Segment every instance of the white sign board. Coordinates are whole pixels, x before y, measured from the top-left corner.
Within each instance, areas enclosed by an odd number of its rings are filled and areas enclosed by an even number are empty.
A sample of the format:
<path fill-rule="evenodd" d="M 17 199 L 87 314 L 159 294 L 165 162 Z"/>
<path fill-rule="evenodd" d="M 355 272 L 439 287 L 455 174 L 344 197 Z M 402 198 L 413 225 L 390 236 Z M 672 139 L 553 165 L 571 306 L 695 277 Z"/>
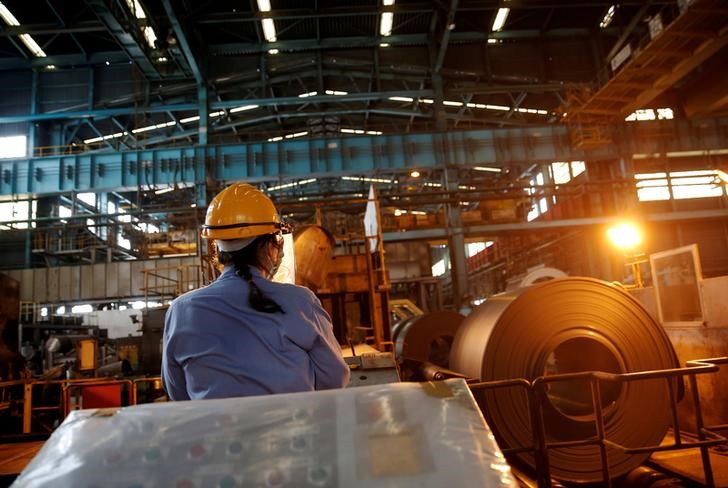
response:
<path fill-rule="evenodd" d="M 611 65 L 612 71 L 616 71 L 618 67 L 626 61 L 630 56 L 632 52 L 630 44 L 626 44 L 611 60 Z"/>
<path fill-rule="evenodd" d="M 368 201 L 364 217 L 365 236 L 369 238 L 369 249 L 371 253 L 376 252 L 378 241 L 378 227 L 379 229 L 375 191 L 373 185 L 370 186 Z"/>

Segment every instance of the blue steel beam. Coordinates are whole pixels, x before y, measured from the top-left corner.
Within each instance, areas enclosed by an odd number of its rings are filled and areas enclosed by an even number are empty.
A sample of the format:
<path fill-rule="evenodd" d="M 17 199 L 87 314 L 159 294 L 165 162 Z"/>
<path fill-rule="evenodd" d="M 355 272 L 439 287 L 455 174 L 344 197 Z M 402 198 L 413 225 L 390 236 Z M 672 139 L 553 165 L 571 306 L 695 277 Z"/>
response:
<path fill-rule="evenodd" d="M 208 106 L 212 110 L 229 109 L 246 105 L 257 105 L 262 106 L 274 104 L 279 105 L 300 105 L 312 103 L 336 103 L 386 99 L 390 97 L 431 97 L 433 93 L 429 90 L 420 90 L 418 91 L 393 91 L 373 93 L 352 93 L 345 95 L 320 95 L 303 98 L 299 97 L 281 97 L 216 101 L 210 102 Z M 122 107 L 102 109 L 18 115 L 0 116 L 0 124 L 47 120 L 83 118 L 98 118 L 122 115 L 133 115 L 141 112 L 152 113 L 187 111 L 197 111 L 200 106 L 196 103 L 184 103 L 180 104 L 160 105 L 152 105 L 145 107 Z"/>
<path fill-rule="evenodd" d="M 653 154 L 726 148 L 727 118 L 695 121 L 664 121 L 622 125 L 620 132 L 620 144 L 589 151 L 575 149 L 570 143 L 567 128 L 562 125 L 437 133 L 325 138 L 301 140 L 294 139 L 280 142 L 169 148 L 106 153 L 97 153 L 0 161 L 0 195 L 52 194 L 71 191 L 92 192 L 146 188 L 177 183 L 189 183 L 205 187 L 205 165 L 209 164 L 209 177 L 224 181 L 264 181 L 306 177 L 327 177 L 418 169 L 484 165 L 507 167 L 511 165 L 576 160 L 598 161 L 624 157 L 631 158 L 634 153 Z M 669 139 L 652 140 L 643 136 L 650 127 L 673 133 Z"/>

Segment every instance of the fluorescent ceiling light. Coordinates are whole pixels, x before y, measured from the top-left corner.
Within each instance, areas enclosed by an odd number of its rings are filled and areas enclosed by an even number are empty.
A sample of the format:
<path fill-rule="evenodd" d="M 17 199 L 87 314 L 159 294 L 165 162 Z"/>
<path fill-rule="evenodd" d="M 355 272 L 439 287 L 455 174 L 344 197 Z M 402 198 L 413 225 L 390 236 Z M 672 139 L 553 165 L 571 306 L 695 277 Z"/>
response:
<path fill-rule="evenodd" d="M 378 46 L 385 48 L 390 46 L 390 44 L 388 43 L 380 43 L 380 45 Z"/>
<path fill-rule="evenodd" d="M 174 189 L 173 187 L 169 187 L 167 188 L 159 189 L 154 192 L 158 195 L 174 191 Z"/>
<path fill-rule="evenodd" d="M 510 107 L 506 106 L 496 105 L 486 104 L 485 107 L 486 109 L 493 110 L 506 111 L 510 111 Z"/>
<path fill-rule="evenodd" d="M 383 5 L 386 6 L 391 6 L 395 4 L 395 0 L 383 0 Z"/>
<path fill-rule="evenodd" d="M 259 108 L 259 105 L 243 105 L 245 106 L 236 107 L 230 110 L 230 113 L 235 113 L 254 109 Z"/>
<path fill-rule="evenodd" d="M 46 57 L 46 54 L 33 38 L 27 34 L 20 34 L 19 38 L 31 52 L 36 57 Z M 10 26 L 18 26 L 21 24 L 8 8 L 0 1 L 0 17 Z"/>
<path fill-rule="evenodd" d="M 183 124 L 192 122 L 197 121 L 201 118 L 198 116 L 192 116 L 190 117 L 189 117 L 181 119 L 180 120 L 179 122 Z"/>
<path fill-rule="evenodd" d="M 453 101 L 445 100 L 444 102 L 443 100 L 443 105 L 450 106 L 462 106 L 463 104 L 463 102 Z"/>
<path fill-rule="evenodd" d="M 271 9 L 271 5 L 270 0 L 257 0 L 257 3 L 259 11 L 264 12 L 269 12 Z"/>
<path fill-rule="evenodd" d="M 19 36 L 21 40 L 32 53 L 36 57 L 46 57 L 46 53 L 42 49 L 30 35 L 26 34 L 22 34 Z"/>
<path fill-rule="evenodd" d="M 285 139 L 290 139 L 300 137 L 308 134 L 308 131 L 301 131 L 303 132 L 298 132 L 289 134 L 282 136 L 278 136 L 267 139 L 268 142 L 276 142 Z"/>
<path fill-rule="evenodd" d="M 20 24 L 18 20 L 2 2 L 0 2 L 0 15 L 7 24 L 11 26 L 19 26 Z"/>
<path fill-rule="evenodd" d="M 331 90 L 327 90 L 324 92 L 328 95 L 347 95 L 348 93 L 349 92 L 343 91 Z"/>
<path fill-rule="evenodd" d="M 279 53 L 279 50 L 277 49 L 272 49 L 268 50 L 268 53 L 272 55 L 275 55 Z"/>
<path fill-rule="evenodd" d="M 311 92 L 303 93 L 298 95 L 299 98 L 306 98 L 311 96 L 315 96 L 317 95 L 317 91 L 313 91 Z"/>
<path fill-rule="evenodd" d="M 612 22 L 615 11 L 615 5 L 611 5 L 602 19 L 599 24 L 600 28 L 604 28 L 608 27 L 611 23 Z"/>
<path fill-rule="evenodd" d="M 344 133 L 355 134 L 381 135 L 384 133 L 380 131 L 369 130 L 367 131 L 360 129 L 342 128 L 341 127 L 340 132 Z"/>
<path fill-rule="evenodd" d="M 388 99 L 393 101 L 412 102 L 414 101 L 414 99 L 409 97 L 403 97 L 395 96 L 393 97 L 389 97 Z"/>
<path fill-rule="evenodd" d="M 261 20 L 264 35 L 265 39 L 269 42 L 274 42 L 277 40 L 275 27 L 273 19 L 265 18 Z"/>
<path fill-rule="evenodd" d="M 380 178 L 364 177 L 341 176 L 341 179 L 348 181 L 357 181 L 377 183 L 396 184 L 399 182 L 396 180 L 392 180 Z"/>
<path fill-rule="evenodd" d="M 488 167 L 477 166 L 472 169 L 479 171 L 490 172 L 498 173 L 502 172 L 502 168 Z"/>
<path fill-rule="evenodd" d="M 496 44 L 500 42 L 498 39 L 492 38 L 488 38 L 487 43 L 490 44 Z"/>
<path fill-rule="evenodd" d="M 510 10 L 509 8 L 499 8 L 496 15 L 492 25 L 492 29 L 491 30 L 495 32 L 500 31 L 503 27 L 506 21 L 509 14 Z"/>
<path fill-rule="evenodd" d="M 297 182 L 293 182 L 274 186 L 267 188 L 267 191 L 274 191 L 303 185 L 311 183 L 317 181 L 316 177 L 310 179 L 302 180 Z"/>
<path fill-rule="evenodd" d="M 393 22 L 393 12 L 384 12 L 381 14 L 380 29 L 380 36 L 390 36 L 392 32 Z"/>

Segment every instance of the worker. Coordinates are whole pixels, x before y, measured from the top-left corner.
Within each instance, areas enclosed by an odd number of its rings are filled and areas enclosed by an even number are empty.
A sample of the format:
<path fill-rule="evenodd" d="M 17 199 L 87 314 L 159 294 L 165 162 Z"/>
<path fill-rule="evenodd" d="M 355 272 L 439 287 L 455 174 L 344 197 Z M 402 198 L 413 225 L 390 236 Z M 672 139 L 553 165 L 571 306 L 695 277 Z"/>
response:
<path fill-rule="evenodd" d="M 208 208 L 201 236 L 216 241 L 219 263 L 225 266 L 220 276 L 208 286 L 181 295 L 172 302 L 166 315 L 163 340 L 162 377 L 164 388 L 172 400 L 204 399 L 306 391 L 339 388 L 348 384 L 350 373 L 334 335 L 331 320 L 318 299 L 307 287 L 271 281 L 283 257 L 283 233 L 290 230 L 282 222 L 271 200 L 255 187 L 241 182 L 226 188 L 216 195 Z"/>

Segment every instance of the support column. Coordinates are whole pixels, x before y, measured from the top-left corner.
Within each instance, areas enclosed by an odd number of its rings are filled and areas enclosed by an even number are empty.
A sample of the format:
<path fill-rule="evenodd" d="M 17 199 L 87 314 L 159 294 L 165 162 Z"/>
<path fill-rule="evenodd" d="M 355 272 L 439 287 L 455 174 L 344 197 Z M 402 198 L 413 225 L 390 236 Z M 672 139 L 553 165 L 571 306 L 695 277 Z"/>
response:
<path fill-rule="evenodd" d="M 207 145 L 208 141 L 208 92 L 206 84 L 198 85 L 199 122 L 198 137 L 198 144 L 202 146 Z"/>
<path fill-rule="evenodd" d="M 443 103 L 444 97 L 442 76 L 438 73 L 433 73 L 432 78 L 432 85 L 434 93 L 433 114 L 436 131 L 443 131 L 447 129 L 447 121 L 445 115 Z"/>
<path fill-rule="evenodd" d="M 25 255 L 24 259 L 26 268 L 31 268 L 33 263 L 32 262 L 32 249 L 33 245 L 32 238 L 33 233 L 32 226 L 33 220 L 32 209 L 33 199 L 29 198 L 27 201 L 27 225 L 25 235 Z"/>
<path fill-rule="evenodd" d="M 29 111 L 31 115 L 35 115 L 37 110 L 37 103 L 38 83 L 39 73 L 36 69 L 32 71 L 31 94 Z M 27 151 L 28 157 L 33 157 L 34 153 L 36 134 L 36 122 L 30 120 L 29 124 L 27 142 Z"/>
<path fill-rule="evenodd" d="M 27 224 L 25 234 L 25 246 L 24 259 L 25 267 L 29 268 L 32 267 L 32 248 L 33 244 L 32 239 L 32 197 L 27 200 Z M 37 111 L 37 107 L 39 75 L 38 70 L 33 70 L 32 75 L 30 105 L 30 114 L 35 115 Z M 36 122 L 29 120 L 28 125 L 27 147 L 26 151 L 29 158 L 35 157 L 34 151 L 36 143 Z"/>
<path fill-rule="evenodd" d="M 445 204 L 446 220 L 448 239 L 448 247 L 451 265 L 451 276 L 453 287 L 453 304 L 458 309 L 462 300 L 468 291 L 468 281 L 466 261 L 464 233 L 459 202 Z M 458 181 L 457 170 L 448 169 L 444 173 L 444 187 L 451 192 L 458 192 Z"/>

